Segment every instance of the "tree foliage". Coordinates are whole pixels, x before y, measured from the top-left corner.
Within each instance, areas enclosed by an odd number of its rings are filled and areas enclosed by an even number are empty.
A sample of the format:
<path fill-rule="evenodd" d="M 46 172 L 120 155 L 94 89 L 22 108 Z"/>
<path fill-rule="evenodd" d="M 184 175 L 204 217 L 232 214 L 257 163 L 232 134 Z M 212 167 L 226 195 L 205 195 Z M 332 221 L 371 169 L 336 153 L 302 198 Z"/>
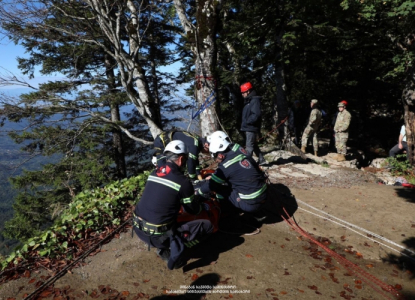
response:
<path fill-rule="evenodd" d="M 21 95 L 19 99 L 12 99 L 3 93 L 1 100 L 1 114 L 11 122 L 27 122 L 27 127 L 23 132 L 13 131 L 10 136 L 17 142 L 26 145 L 22 148 L 33 156 L 40 155 L 46 156 L 59 155 L 57 159 L 39 171 L 28 171 L 12 180 L 14 186 L 21 191 L 15 200 L 15 216 L 6 226 L 5 235 L 23 240 L 33 235 L 53 220 L 78 191 L 84 188 L 92 188 L 126 176 L 140 169 L 135 152 L 139 152 L 137 145 L 126 137 L 140 142 L 142 152 L 152 144 L 151 140 L 160 130 L 162 123 L 160 108 L 172 90 L 169 75 L 159 71 L 159 67 L 175 60 L 167 46 L 173 42 L 175 27 L 168 24 L 167 7 L 158 7 L 148 2 L 130 1 L 127 6 L 122 2 L 108 4 L 91 1 L 87 3 L 75 1 L 20 1 L 18 5 L 5 1 L 0 11 L 2 18 L 2 28 L 11 39 L 26 48 L 29 58 L 18 58 L 19 68 L 32 78 L 38 65 L 42 74 L 62 73 L 66 78 L 42 84 L 33 92 Z M 119 108 L 132 103 L 139 108 L 134 122 L 121 120 Z M 14 76 L 2 77 L 3 84 L 25 84 Z M 138 18 L 131 17 L 132 10 L 138 13 Z M 105 24 L 115 26 L 111 30 Z"/>
<path fill-rule="evenodd" d="M 27 49 L 30 58 L 19 59 L 19 66 L 24 73 L 33 76 L 38 66 L 43 74 L 62 73 L 67 79 L 42 84 L 37 91 L 24 95 L 16 102 L 3 98 L 2 114 L 12 121 L 29 120 L 30 130 L 13 134 L 14 140 L 25 143 L 25 150 L 45 155 L 60 154 L 59 162 L 45 166 L 41 172 L 26 172 L 12 181 L 22 192 L 15 205 L 16 217 L 10 224 L 8 235 L 25 239 L 53 220 L 52 216 L 80 190 L 98 186 L 137 170 L 137 165 L 127 161 L 125 171 L 112 166 L 121 164 L 112 153 L 129 156 L 133 153 L 143 158 L 147 149 L 137 150 L 123 139 L 128 138 L 143 145 L 151 145 L 151 141 L 162 129 L 174 126 L 163 117 L 162 107 L 174 113 L 183 103 L 170 100 L 177 84 L 187 83 L 198 107 L 211 95 L 217 101 L 201 114 L 203 136 L 221 126 L 237 139 L 243 102 L 239 89 L 240 84 L 250 80 L 262 98 L 263 129 L 267 131 L 284 119 L 292 102 L 299 99 L 307 106 L 310 99 L 317 98 L 329 116 L 336 111 L 338 100 L 347 99 L 352 113 L 354 127 L 360 129 L 351 133 L 352 141 L 358 146 L 380 139 L 387 148 L 390 136 L 396 140 L 399 124 L 384 121 L 383 112 L 394 118 L 404 114 L 411 157 L 415 155 L 414 146 L 415 131 L 414 40 L 414 1 L 365 1 L 345 0 L 340 3 L 320 0 L 274 1 L 269 0 L 219 1 L 215 0 L 133 1 L 49 1 L 3 1 L 0 10 L 2 27 L 10 38 Z M 178 61 L 183 64 L 180 75 L 161 72 L 160 67 Z M 129 104 L 136 108 L 123 120 L 119 117 L 120 109 Z M 16 78 L 8 77 L 8 83 L 20 83 Z M 47 214 L 41 216 L 42 207 Z"/>

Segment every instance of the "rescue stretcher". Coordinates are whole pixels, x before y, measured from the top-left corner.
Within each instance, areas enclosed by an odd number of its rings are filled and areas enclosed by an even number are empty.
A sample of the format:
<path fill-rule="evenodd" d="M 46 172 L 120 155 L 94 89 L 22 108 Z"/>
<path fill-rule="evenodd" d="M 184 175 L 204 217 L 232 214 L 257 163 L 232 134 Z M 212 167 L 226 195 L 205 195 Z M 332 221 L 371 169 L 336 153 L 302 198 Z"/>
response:
<path fill-rule="evenodd" d="M 178 223 L 182 223 L 191 221 L 195 220 L 204 219 L 209 220 L 212 224 L 214 228 L 213 232 L 217 232 L 219 229 L 219 222 L 221 211 L 220 207 L 220 203 L 213 198 L 209 198 L 211 199 L 207 199 L 202 203 L 203 207 L 202 211 L 199 214 L 195 215 L 190 214 L 184 211 L 183 207 L 181 207 L 177 220 Z M 201 173 L 202 177 L 205 178 L 210 175 L 214 173 L 214 170 L 202 170 Z"/>

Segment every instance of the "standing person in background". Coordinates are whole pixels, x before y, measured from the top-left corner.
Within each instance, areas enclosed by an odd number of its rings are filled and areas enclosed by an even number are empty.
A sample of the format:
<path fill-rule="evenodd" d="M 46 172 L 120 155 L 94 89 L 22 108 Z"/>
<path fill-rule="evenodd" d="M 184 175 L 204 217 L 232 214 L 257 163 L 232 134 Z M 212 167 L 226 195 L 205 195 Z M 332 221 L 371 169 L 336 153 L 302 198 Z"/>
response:
<path fill-rule="evenodd" d="M 335 146 L 335 133 L 334 128 L 337 118 L 337 114 L 338 116 L 339 111 L 335 111 L 337 112 L 332 116 L 332 119 L 330 125 L 330 136 L 329 149 L 335 151 L 336 151 Z"/>
<path fill-rule="evenodd" d="M 318 101 L 317 99 L 313 99 L 310 104 L 311 110 L 312 108 L 310 115 L 307 126 L 306 127 L 302 136 L 302 142 L 301 151 L 306 154 L 306 149 L 309 138 L 312 137 L 313 141 L 314 155 L 318 157 L 318 144 L 317 133 L 322 121 L 322 113 L 318 107 Z"/>
<path fill-rule="evenodd" d="M 400 132 L 399 138 L 398 140 L 398 144 L 391 148 L 389 152 L 389 157 L 394 157 L 398 154 L 403 153 L 401 152 L 406 151 L 407 152 L 407 156 L 408 158 L 408 147 L 406 139 L 406 134 L 405 125 L 402 125 Z"/>
<path fill-rule="evenodd" d="M 346 145 L 348 138 L 349 134 L 349 130 L 351 118 L 351 114 L 347 111 L 346 107 L 347 105 L 347 101 L 343 100 L 338 103 L 338 108 L 339 112 L 337 115 L 336 122 L 334 126 L 335 138 L 335 144 L 338 154 L 337 161 L 341 162 L 346 160 L 347 149 Z"/>
<path fill-rule="evenodd" d="M 241 131 L 244 131 L 246 135 L 246 147 L 247 155 L 252 157 L 252 153 L 255 153 L 258 157 L 258 164 L 262 165 L 267 163 L 262 154 L 260 150 L 258 145 L 257 138 L 260 132 L 261 124 L 261 101 L 262 97 L 257 95 L 251 83 L 248 82 L 241 85 L 241 92 L 243 97 L 245 101 L 243 110 L 242 114 L 242 118 Z"/>

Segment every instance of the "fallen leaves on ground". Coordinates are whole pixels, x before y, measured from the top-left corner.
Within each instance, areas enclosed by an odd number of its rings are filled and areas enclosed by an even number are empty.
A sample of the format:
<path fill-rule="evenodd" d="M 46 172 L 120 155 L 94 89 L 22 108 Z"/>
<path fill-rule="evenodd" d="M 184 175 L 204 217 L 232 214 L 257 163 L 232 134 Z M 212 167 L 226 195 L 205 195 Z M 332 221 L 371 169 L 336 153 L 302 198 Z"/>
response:
<path fill-rule="evenodd" d="M 194 274 L 191 276 L 191 280 L 194 281 L 198 279 L 200 277 L 196 274 Z"/>

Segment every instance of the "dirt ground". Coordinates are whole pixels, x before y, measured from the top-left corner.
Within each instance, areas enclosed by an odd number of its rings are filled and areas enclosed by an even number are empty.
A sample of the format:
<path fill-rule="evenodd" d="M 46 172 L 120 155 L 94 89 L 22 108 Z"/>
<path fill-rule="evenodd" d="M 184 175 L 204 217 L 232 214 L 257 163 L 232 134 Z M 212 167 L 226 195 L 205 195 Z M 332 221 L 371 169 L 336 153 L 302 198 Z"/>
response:
<path fill-rule="evenodd" d="M 311 299 L 397 299 L 380 287 L 383 283 L 392 286 L 408 299 L 415 299 L 415 199 L 414 190 L 393 186 L 380 185 L 373 174 L 359 170 L 349 169 L 328 160 L 330 166 L 317 164 L 298 164 L 286 161 L 268 166 L 267 170 L 271 180 L 271 202 L 267 209 L 268 217 L 261 225 L 247 215 L 226 220 L 221 223 L 221 230 L 195 249 L 187 266 L 182 269 L 169 271 L 163 261 L 155 255 L 154 249 L 147 251 L 146 245 L 127 232 L 103 246 L 101 252 L 85 260 L 85 265 L 76 269 L 57 280 L 52 287 L 41 294 L 48 299 L 94 298 L 101 299 Z M 46 279 L 47 271 L 32 273 L 31 278 L 23 278 L 0 286 L 0 299 L 22 299 Z M 278 208 L 283 206 L 287 208 L 301 228 L 324 245 L 358 266 L 350 271 L 325 251 L 297 232 L 278 216 Z M 260 233 L 252 235 L 243 235 L 255 231 L 255 227 L 260 227 Z M 206 289 L 207 293 L 199 293 L 198 289 Z M 291 192 L 296 199 L 288 196 Z M 60 293 L 66 296 L 56 297 Z"/>

